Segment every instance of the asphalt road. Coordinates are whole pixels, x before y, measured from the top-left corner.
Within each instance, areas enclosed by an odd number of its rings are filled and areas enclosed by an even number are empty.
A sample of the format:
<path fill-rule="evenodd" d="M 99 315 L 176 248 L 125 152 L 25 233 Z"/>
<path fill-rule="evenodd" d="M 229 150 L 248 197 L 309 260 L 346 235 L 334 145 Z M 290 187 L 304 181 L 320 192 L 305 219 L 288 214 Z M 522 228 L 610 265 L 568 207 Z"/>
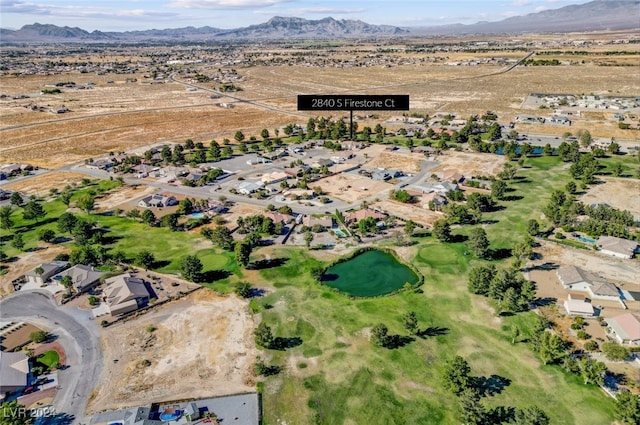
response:
<path fill-rule="evenodd" d="M 73 423 L 79 424 L 88 422 L 85 412 L 89 397 L 99 380 L 103 362 L 103 357 L 100 349 L 97 324 L 89 319 L 91 312 L 57 306 L 49 293 L 37 290 L 31 291 L 20 291 L 0 300 L 0 320 L 21 321 L 31 323 L 47 331 L 56 337 L 65 350 L 67 369 L 58 372 L 59 389 L 54 401 L 54 407 L 57 414 L 63 414 L 71 415 L 75 418 Z"/>

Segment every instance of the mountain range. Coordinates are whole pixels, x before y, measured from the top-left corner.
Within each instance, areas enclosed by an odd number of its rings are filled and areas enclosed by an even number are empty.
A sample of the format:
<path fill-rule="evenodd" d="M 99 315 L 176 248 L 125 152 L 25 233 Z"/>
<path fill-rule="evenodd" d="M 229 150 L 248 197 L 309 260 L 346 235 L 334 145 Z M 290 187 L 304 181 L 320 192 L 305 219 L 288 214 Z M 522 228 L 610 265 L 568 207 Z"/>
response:
<path fill-rule="evenodd" d="M 18 30 L 0 29 L 0 43 L 65 42 L 124 42 L 161 41 L 202 41 L 312 39 L 371 38 L 431 35 L 447 36 L 481 34 L 560 33 L 564 32 L 639 29 L 640 0 L 597 0 L 580 5 L 572 5 L 522 16 L 513 17 L 495 22 L 480 22 L 469 25 L 460 24 L 428 27 L 401 27 L 385 25 L 373 25 L 357 20 L 339 20 L 329 17 L 318 20 L 310 20 L 292 17 L 275 17 L 264 23 L 236 29 L 223 29 L 206 26 L 197 28 L 191 27 L 171 29 L 116 32 L 87 31 L 77 27 L 61 27 L 50 24 L 38 24 L 26 25 Z"/>

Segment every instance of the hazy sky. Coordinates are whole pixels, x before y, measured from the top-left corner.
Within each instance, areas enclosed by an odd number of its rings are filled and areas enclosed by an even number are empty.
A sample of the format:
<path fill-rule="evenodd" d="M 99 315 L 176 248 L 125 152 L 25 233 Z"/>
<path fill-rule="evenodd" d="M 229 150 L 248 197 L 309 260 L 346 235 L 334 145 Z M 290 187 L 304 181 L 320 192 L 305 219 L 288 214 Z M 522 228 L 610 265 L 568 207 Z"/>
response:
<path fill-rule="evenodd" d="M 373 24 L 384 24 L 400 26 L 426 26 L 459 23 L 469 24 L 479 21 L 497 21 L 511 16 L 522 15 L 548 9 L 555 9 L 571 4 L 583 4 L 589 0 L 448 0 L 217 0 L 32 0 L 0 0 L 0 27 L 17 29 L 26 24 L 38 23 L 78 27 L 88 30 L 116 31 L 155 28 L 159 29 L 192 26 L 210 26 L 225 29 L 241 27 L 264 22 L 274 16 L 292 16 L 310 19 L 319 19 L 329 16 L 339 19 L 354 19 Z"/>

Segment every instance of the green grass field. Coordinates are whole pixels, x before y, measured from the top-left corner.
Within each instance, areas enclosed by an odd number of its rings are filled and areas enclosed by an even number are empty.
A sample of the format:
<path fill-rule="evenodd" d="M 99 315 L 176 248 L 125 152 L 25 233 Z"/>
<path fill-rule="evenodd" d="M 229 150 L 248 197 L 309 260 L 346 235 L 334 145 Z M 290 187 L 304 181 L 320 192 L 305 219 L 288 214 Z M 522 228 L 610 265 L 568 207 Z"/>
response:
<path fill-rule="evenodd" d="M 465 277 L 469 269 L 482 262 L 468 252 L 464 243 L 442 244 L 431 238 L 423 238 L 413 249 L 412 263 L 426 277 L 420 291 L 407 291 L 387 297 L 353 300 L 344 295 L 326 290 L 313 280 L 308 271 L 317 261 L 298 249 L 280 248 L 276 256 L 289 258 L 285 266 L 260 272 L 264 283 L 274 289 L 260 302 L 272 307 L 261 312 L 263 320 L 272 327 L 277 337 L 300 337 L 303 343 L 286 351 L 267 350 L 268 361 L 286 367 L 281 374 L 266 378 L 263 387 L 264 424 L 294 423 L 299 424 L 421 424 L 458 423 L 456 399 L 442 387 L 441 373 L 446 360 L 460 354 L 468 360 L 475 376 L 489 377 L 495 374 L 511 382 L 498 394 L 482 399 L 487 407 L 512 406 L 521 408 L 536 404 L 548 414 L 553 424 L 608 424 L 613 422 L 613 401 L 596 387 L 583 385 L 578 377 L 568 375 L 556 366 L 543 366 L 524 341 L 511 345 L 510 331 L 515 324 L 522 330 L 521 340 L 526 340 L 534 317 L 533 312 L 498 318 L 486 299 L 468 294 Z M 482 216 L 493 249 L 508 248 L 524 238 L 529 218 L 539 219 L 543 207 L 553 190 L 564 186 L 570 180 L 563 163 L 555 156 L 527 159 L 526 168 L 518 172 L 518 179 L 508 184 L 514 190 L 508 193 L 521 199 L 499 202 L 505 209 Z M 373 346 L 367 337 L 369 329 L 380 322 L 386 324 L 391 334 L 407 335 L 400 316 L 409 311 L 416 311 L 420 329 L 427 332 L 401 348 L 389 349 Z M 470 227 L 462 227 L 453 233 L 468 234 Z"/>
<path fill-rule="evenodd" d="M 49 369 L 53 369 L 59 362 L 59 354 L 54 350 L 50 350 L 44 352 L 38 356 L 37 361 L 45 365 Z"/>

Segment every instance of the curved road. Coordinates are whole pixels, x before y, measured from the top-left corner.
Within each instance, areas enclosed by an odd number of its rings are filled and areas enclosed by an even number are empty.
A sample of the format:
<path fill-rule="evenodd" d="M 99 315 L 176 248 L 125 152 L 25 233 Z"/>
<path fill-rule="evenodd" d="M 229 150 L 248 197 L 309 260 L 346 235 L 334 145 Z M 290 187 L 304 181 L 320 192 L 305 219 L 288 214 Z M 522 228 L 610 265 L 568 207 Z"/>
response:
<path fill-rule="evenodd" d="M 88 423 L 85 412 L 89 398 L 96 384 L 99 380 L 104 358 L 100 349 L 98 334 L 99 330 L 95 322 L 89 320 L 91 312 L 70 308 L 63 308 L 56 305 L 51 295 L 47 291 L 34 290 L 32 291 L 22 291 L 0 300 L 0 320 L 6 320 L 28 322 L 42 328 L 55 335 L 65 350 L 67 369 L 58 372 L 59 389 L 53 403 L 56 413 L 73 415 L 74 419 L 73 423 Z"/>

